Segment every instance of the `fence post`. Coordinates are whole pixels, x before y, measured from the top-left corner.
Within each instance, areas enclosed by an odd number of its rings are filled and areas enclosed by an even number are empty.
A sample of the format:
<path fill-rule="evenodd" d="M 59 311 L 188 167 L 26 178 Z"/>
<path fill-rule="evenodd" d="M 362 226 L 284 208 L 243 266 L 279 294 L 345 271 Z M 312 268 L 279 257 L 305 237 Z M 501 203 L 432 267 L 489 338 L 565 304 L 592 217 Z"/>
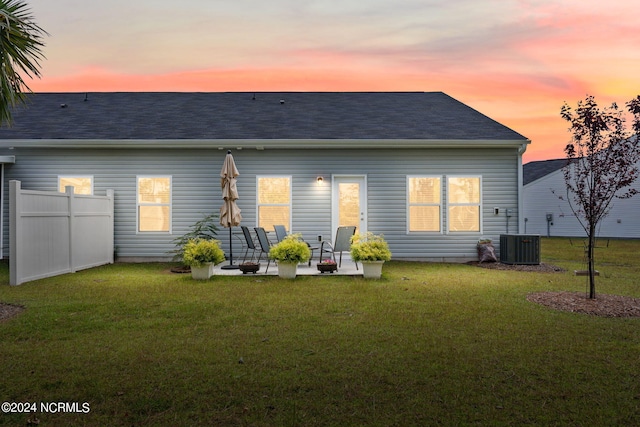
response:
<path fill-rule="evenodd" d="M 69 248 L 68 246 L 69 254 L 69 269 L 71 273 L 76 273 L 76 261 L 74 255 L 74 248 L 75 236 L 76 234 L 74 230 L 75 228 L 75 213 L 76 209 L 75 205 L 76 201 L 75 202 L 74 187 L 72 186 L 66 186 L 65 191 L 68 201 L 69 235 Z"/>
<path fill-rule="evenodd" d="M 19 246 L 21 241 L 22 227 L 21 217 L 19 214 L 22 210 L 20 194 L 21 188 L 21 182 L 16 180 L 10 180 L 10 216 L 9 220 L 10 238 L 10 285 L 14 286 L 21 284 L 21 269 L 19 263 Z"/>
<path fill-rule="evenodd" d="M 109 255 L 110 258 L 109 261 L 111 265 L 115 262 L 115 258 L 114 254 L 115 250 L 114 233 L 114 189 L 107 189 L 106 194 L 109 200 L 109 227 L 110 233 L 109 231 L 110 241 L 109 246 L 110 250 Z"/>

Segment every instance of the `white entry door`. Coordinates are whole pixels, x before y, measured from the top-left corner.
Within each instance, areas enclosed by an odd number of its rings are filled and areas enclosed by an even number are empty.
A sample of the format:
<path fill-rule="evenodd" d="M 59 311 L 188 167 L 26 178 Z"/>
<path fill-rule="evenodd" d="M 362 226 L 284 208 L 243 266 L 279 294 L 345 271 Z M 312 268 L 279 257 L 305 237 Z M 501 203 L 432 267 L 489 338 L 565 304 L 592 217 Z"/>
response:
<path fill-rule="evenodd" d="M 338 226 L 357 226 L 356 233 L 365 233 L 367 230 L 367 201 L 366 176 L 362 175 L 334 175 L 332 178 L 332 240 L 334 237 Z"/>

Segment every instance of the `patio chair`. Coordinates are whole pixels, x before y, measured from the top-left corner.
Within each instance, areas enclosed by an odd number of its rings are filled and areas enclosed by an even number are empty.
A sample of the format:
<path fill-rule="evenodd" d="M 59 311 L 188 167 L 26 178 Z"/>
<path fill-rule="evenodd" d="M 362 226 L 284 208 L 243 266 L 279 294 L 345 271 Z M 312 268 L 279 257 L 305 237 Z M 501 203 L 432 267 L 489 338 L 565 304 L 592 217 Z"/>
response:
<path fill-rule="evenodd" d="M 278 242 L 282 241 L 287 235 L 287 233 L 286 229 L 284 225 L 273 225 L 276 234 L 276 238 Z M 312 246 L 307 242 L 305 242 L 308 246 L 311 251 L 311 257 L 308 264 L 309 266 L 311 265 L 311 261 L 313 258 L 314 251 L 319 249 L 319 247 L 315 246 L 316 247 Z"/>
<path fill-rule="evenodd" d="M 276 234 L 276 238 L 278 242 L 282 241 L 287 235 L 287 233 L 286 229 L 284 225 L 273 225 Z"/>
<path fill-rule="evenodd" d="M 338 266 L 341 267 L 342 255 L 342 251 L 349 251 L 351 246 L 351 237 L 355 234 L 356 226 L 343 226 L 337 228 L 336 237 L 333 243 L 327 241 L 323 241 L 320 248 L 320 262 L 324 253 L 330 253 L 334 261 L 336 261 L 335 253 L 339 252 L 339 262 Z M 357 270 L 358 268 L 357 263 L 355 263 Z"/>
<path fill-rule="evenodd" d="M 260 251 L 258 262 L 259 264 L 262 254 L 265 254 L 268 261 L 267 268 L 266 266 L 265 274 L 267 273 L 270 263 L 269 252 L 271 244 L 268 239 L 265 229 L 262 227 L 256 227 L 254 228 L 257 237 Z"/>
<path fill-rule="evenodd" d="M 250 249 L 252 250 L 252 254 L 250 260 L 252 262 L 255 255 L 256 247 L 252 237 L 249 230 L 247 226 L 241 226 L 242 231 L 245 239 L 246 241 L 246 248 L 243 259 L 243 263 L 246 262 L 246 257 Z"/>

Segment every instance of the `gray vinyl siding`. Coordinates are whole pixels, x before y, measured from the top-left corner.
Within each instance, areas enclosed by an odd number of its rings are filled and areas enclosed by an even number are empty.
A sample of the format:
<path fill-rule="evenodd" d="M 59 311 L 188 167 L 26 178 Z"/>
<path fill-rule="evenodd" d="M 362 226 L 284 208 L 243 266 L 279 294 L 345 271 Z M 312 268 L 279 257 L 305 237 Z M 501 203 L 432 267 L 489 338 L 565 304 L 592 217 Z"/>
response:
<path fill-rule="evenodd" d="M 340 174 L 367 175 L 368 229 L 375 233 L 384 233 L 395 259 L 464 260 L 477 258 L 476 243 L 479 238 L 490 237 L 498 244 L 500 233 L 518 232 L 518 176 L 519 157 L 516 148 L 413 149 L 329 150 L 304 149 L 288 150 L 235 150 L 231 147 L 240 175 L 237 182 L 240 199 L 236 202 L 242 210 L 243 224 L 253 228 L 256 224 L 256 175 L 292 175 L 292 231 L 301 233 L 310 242 L 320 235 L 327 237 L 331 235 L 331 176 Z M 5 164 L 4 253 L 8 253 L 8 180 L 19 179 L 25 189 L 57 191 L 57 175 L 92 175 L 94 179 L 94 194 L 103 195 L 108 188 L 115 191 L 115 244 L 119 257 L 163 258 L 174 248 L 172 240 L 186 231 L 190 225 L 207 214 L 218 212 L 221 205 L 220 173 L 226 150 L 183 149 L 168 150 L 138 149 L 34 149 L 15 149 L 16 164 Z M 479 176 L 482 180 L 482 233 L 446 233 L 446 224 L 442 233 L 407 233 L 406 175 L 442 175 L 444 185 L 447 176 Z M 138 175 L 172 176 L 172 233 L 137 233 L 136 228 L 136 179 Z M 220 228 L 219 236 L 226 252 L 228 246 L 228 230 Z M 507 208 L 513 211 L 508 231 L 504 212 Z M 240 256 L 239 241 L 234 239 L 234 258 Z M 324 186 L 316 185 L 316 176 L 324 176 Z M 493 207 L 500 207 L 500 215 L 493 215 Z M 443 213 L 446 220 L 446 205 Z"/>
<path fill-rule="evenodd" d="M 523 191 L 523 217 L 527 219 L 526 224 L 526 233 L 560 237 L 585 237 L 586 233 L 573 213 L 567 200 L 566 187 L 562 170 L 557 170 L 545 176 L 524 186 Z M 640 197 L 636 196 L 629 199 L 614 199 L 612 208 L 608 216 L 603 219 L 597 231 L 598 236 L 616 238 L 640 238 Z M 547 227 L 546 214 L 550 212 L 553 216 L 552 224 Z M 565 200 L 560 200 L 558 196 L 563 196 Z M 640 187 L 637 182 L 636 188 Z"/>

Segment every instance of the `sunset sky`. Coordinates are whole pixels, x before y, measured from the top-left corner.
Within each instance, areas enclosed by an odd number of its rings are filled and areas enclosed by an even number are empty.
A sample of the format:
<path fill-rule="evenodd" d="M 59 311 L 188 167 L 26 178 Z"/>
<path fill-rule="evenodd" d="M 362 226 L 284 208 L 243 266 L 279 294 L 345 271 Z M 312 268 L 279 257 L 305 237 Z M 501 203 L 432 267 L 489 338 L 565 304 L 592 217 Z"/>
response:
<path fill-rule="evenodd" d="M 564 101 L 573 105 L 589 93 L 604 105 L 615 101 L 622 105 L 640 93 L 640 30 L 637 0 L 292 0 L 58 0 L 27 0 L 37 23 L 51 35 L 45 39 L 42 79 L 27 81 L 34 92 L 167 91 L 442 91 L 532 139 L 524 161 L 564 157 L 563 148 L 571 136 L 558 113 Z"/>

